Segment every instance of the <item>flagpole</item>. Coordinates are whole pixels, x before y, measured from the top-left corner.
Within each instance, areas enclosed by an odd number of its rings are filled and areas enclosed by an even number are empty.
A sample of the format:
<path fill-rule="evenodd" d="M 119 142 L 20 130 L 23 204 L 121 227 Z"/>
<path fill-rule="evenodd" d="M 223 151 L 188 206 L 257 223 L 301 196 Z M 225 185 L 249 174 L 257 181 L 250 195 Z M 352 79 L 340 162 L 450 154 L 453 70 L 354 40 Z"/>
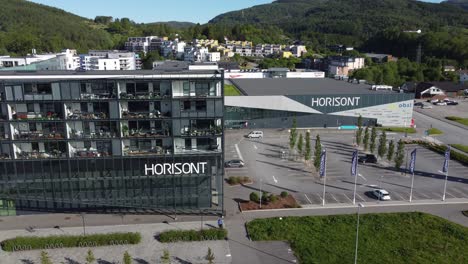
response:
<path fill-rule="evenodd" d="M 413 170 L 412 177 L 411 185 L 410 196 L 409 201 L 411 204 L 412 200 L 413 193 L 414 179 L 414 172 Z"/>
<path fill-rule="evenodd" d="M 356 152 L 356 159 L 355 163 L 356 161 L 355 177 L 354 188 L 353 201 L 353 205 L 355 205 L 356 199 L 357 183 L 358 169 L 357 162 L 358 164 L 357 158 L 358 160 L 358 151 L 356 150 L 357 154 Z"/>
<path fill-rule="evenodd" d="M 450 158 L 450 154 L 451 148 L 449 144 L 447 151 L 448 153 L 448 157 L 446 154 L 447 164 L 445 171 L 445 174 L 444 189 L 442 201 L 445 201 L 446 197 L 446 192 L 448 177 L 449 166 Z"/>
<path fill-rule="evenodd" d="M 325 156 L 324 169 L 324 175 L 323 190 L 323 201 L 322 206 L 325 206 L 325 202 L 326 186 L 326 164 L 327 156 Z M 326 154 L 326 150 L 325 148 L 325 152 Z"/>
<path fill-rule="evenodd" d="M 410 195 L 409 201 L 411 204 L 412 200 L 414 184 L 414 178 L 415 174 L 414 172 L 415 168 L 416 156 L 416 149 L 412 151 L 411 154 L 410 170 L 412 174 L 411 184 Z"/>

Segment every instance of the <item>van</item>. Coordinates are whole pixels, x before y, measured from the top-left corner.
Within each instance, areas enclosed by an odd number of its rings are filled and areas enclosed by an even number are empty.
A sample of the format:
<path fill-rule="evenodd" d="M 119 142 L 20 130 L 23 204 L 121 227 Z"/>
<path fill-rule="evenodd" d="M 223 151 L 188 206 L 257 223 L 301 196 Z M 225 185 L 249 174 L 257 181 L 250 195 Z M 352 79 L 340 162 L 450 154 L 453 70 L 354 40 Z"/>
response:
<path fill-rule="evenodd" d="M 249 138 L 263 138 L 263 132 L 261 131 L 254 131 L 250 132 L 247 136 Z"/>

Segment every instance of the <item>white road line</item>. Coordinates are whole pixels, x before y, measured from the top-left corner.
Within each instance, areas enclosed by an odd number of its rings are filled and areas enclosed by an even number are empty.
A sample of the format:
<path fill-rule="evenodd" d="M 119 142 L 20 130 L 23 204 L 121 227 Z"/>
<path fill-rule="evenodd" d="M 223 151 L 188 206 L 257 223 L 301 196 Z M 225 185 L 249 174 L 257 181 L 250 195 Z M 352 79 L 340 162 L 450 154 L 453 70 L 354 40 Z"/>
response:
<path fill-rule="evenodd" d="M 458 189 L 453 187 L 449 189 L 452 191 L 454 191 L 460 194 L 462 194 L 462 196 L 466 196 L 467 194 L 462 190 L 460 190 Z"/>
<path fill-rule="evenodd" d="M 366 181 L 367 181 L 367 179 L 359 173 L 358 176 L 362 178 Z"/>
<path fill-rule="evenodd" d="M 278 180 L 274 177 L 276 176 L 272 176 L 273 180 L 275 183 L 276 185 L 278 182 Z"/>
<path fill-rule="evenodd" d="M 254 144 L 253 146 L 256 151 L 258 148 L 255 144 Z"/>
<path fill-rule="evenodd" d="M 244 160 L 238 146 L 238 144 L 235 144 L 236 151 L 238 155 L 241 160 Z"/>
<path fill-rule="evenodd" d="M 311 204 L 312 204 L 311 200 L 309 198 L 305 193 L 304 195 L 309 202 Z"/>
<path fill-rule="evenodd" d="M 405 200 L 406 200 L 404 197 L 397 192 L 393 192 L 392 194 L 394 194 L 400 198 L 400 199 Z"/>
<path fill-rule="evenodd" d="M 360 199 L 365 202 L 366 200 L 361 197 L 357 192 L 356 195 L 359 199 Z"/>
<path fill-rule="evenodd" d="M 447 191 L 446 190 L 446 195 L 453 196 L 451 197 L 455 198 L 457 197 L 453 195 Z"/>
<path fill-rule="evenodd" d="M 432 198 L 424 193 L 425 192 L 420 192 L 419 194 L 425 198 L 428 199 Z"/>
<path fill-rule="evenodd" d="M 352 202 L 352 201 L 347 195 L 343 193 L 343 195 L 347 200 L 348 198 L 349 202 L 353 203 Z"/>
<path fill-rule="evenodd" d="M 332 193 L 329 193 L 330 197 L 331 196 L 338 204 L 339 202 L 336 198 Z"/>

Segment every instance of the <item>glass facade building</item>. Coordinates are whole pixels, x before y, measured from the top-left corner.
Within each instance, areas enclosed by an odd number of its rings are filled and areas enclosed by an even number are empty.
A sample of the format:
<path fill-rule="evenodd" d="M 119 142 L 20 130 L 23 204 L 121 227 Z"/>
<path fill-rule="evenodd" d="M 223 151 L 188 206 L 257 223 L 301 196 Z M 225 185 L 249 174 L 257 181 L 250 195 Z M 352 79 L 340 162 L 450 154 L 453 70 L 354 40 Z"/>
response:
<path fill-rule="evenodd" d="M 223 114 L 224 110 L 223 91 L 224 72 L 215 70 L 173 71 L 93 72 L 4 72 L 0 74 L 0 199 L 10 206 L 13 202 L 16 210 L 39 210 L 59 212 L 93 211 L 104 212 L 146 210 L 163 213 L 220 213 L 223 209 L 223 165 L 224 155 Z"/>

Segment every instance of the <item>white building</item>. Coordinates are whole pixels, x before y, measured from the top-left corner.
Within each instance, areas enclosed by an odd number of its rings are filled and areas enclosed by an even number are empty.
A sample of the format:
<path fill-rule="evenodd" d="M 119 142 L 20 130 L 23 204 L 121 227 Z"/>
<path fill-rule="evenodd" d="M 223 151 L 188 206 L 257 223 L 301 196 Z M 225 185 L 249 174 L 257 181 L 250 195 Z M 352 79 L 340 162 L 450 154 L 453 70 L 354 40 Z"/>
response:
<path fill-rule="evenodd" d="M 184 61 L 191 62 L 203 62 L 207 61 L 209 56 L 209 52 L 208 48 L 203 47 L 199 48 L 191 46 L 186 46 L 184 50 Z"/>
<path fill-rule="evenodd" d="M 156 36 L 147 36 L 145 37 L 129 37 L 127 42 L 125 42 L 125 49 L 129 51 L 137 53 L 142 52 L 146 54 L 149 50 L 149 48 L 153 39 L 159 40 L 160 38 Z"/>
<path fill-rule="evenodd" d="M 291 47 L 290 46 L 290 50 L 294 57 L 300 57 L 304 55 L 307 51 L 306 46 L 302 45 L 295 45 Z"/>
<path fill-rule="evenodd" d="M 122 51 L 112 50 L 114 51 L 102 50 L 90 50 L 89 54 L 81 55 L 80 58 L 80 69 L 85 70 L 135 70 L 139 68 L 138 56 L 134 52 Z"/>
<path fill-rule="evenodd" d="M 0 56 L 0 68 L 21 67 L 25 69 L 38 70 L 75 70 L 79 68 L 79 58 L 77 55 L 75 50 L 65 49 L 61 53 L 41 54 L 35 54 L 35 50 L 33 50 L 33 54 L 24 57 L 20 57 Z"/>
<path fill-rule="evenodd" d="M 221 56 L 220 52 L 210 52 L 208 53 L 208 57 L 207 61 L 212 62 L 217 62 L 221 60 Z"/>
<path fill-rule="evenodd" d="M 354 70 L 363 68 L 365 66 L 365 62 L 364 58 L 349 57 L 339 56 L 332 56 L 334 57 L 330 57 L 328 69 L 329 75 L 334 76 L 336 75 L 341 76 L 348 76 L 350 72 Z"/>

